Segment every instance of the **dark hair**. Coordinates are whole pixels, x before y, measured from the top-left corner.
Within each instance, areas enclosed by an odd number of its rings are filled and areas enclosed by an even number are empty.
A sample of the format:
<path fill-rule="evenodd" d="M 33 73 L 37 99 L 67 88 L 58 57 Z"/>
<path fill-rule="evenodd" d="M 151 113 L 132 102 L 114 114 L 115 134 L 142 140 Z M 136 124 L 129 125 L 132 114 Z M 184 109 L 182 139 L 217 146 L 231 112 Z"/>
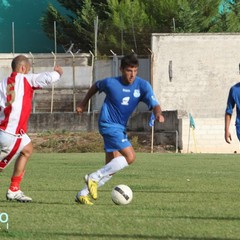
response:
<path fill-rule="evenodd" d="M 121 60 L 121 66 L 119 66 L 123 69 L 127 67 L 137 67 L 139 66 L 139 62 L 136 54 L 135 53 L 131 53 L 131 54 L 124 56 Z"/>

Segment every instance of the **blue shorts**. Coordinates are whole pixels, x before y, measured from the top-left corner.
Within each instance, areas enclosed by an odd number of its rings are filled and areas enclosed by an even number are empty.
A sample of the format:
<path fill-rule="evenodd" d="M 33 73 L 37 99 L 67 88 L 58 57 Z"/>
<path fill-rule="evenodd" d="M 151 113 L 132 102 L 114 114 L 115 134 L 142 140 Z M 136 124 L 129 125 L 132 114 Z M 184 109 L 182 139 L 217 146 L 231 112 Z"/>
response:
<path fill-rule="evenodd" d="M 99 131 L 103 138 L 104 142 L 104 148 L 106 152 L 112 152 L 120 150 L 130 146 L 132 146 L 129 140 L 124 127 L 120 125 L 116 124 L 100 124 L 99 127 Z"/>

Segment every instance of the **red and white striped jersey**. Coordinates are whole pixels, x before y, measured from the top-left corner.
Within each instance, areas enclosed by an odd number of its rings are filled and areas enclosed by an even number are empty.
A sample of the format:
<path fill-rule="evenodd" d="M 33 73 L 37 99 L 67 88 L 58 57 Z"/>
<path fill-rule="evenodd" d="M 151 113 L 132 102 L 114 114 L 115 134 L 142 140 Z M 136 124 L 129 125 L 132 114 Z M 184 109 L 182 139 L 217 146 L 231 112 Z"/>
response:
<path fill-rule="evenodd" d="M 13 134 L 18 134 L 22 131 L 27 132 L 27 128 L 28 120 L 30 116 L 32 108 L 32 101 L 33 93 L 35 89 L 43 88 L 48 85 L 52 84 L 60 79 L 60 74 L 55 71 L 51 72 L 47 72 L 36 74 L 24 74 L 13 72 L 10 77 L 7 78 L 0 82 L 0 129 Z"/>

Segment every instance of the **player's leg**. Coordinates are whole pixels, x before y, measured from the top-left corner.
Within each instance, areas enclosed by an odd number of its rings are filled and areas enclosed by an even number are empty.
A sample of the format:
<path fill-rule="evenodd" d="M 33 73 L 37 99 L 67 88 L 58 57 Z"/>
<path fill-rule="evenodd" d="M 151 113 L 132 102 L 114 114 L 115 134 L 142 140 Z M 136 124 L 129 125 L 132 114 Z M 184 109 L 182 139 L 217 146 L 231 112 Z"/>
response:
<path fill-rule="evenodd" d="M 12 163 L 16 156 L 16 155 L 21 143 L 21 139 L 19 139 L 14 135 L 7 133 L 4 131 L 0 130 L 0 170 L 3 171 L 6 167 L 10 165 L 11 161 Z"/>
<path fill-rule="evenodd" d="M 93 205 L 89 197 L 89 192 L 87 184 L 85 184 L 81 191 L 78 192 L 75 198 L 75 201 L 82 204 L 89 205 Z M 106 176 L 105 178 L 101 179 L 98 183 L 98 188 L 104 185 L 105 183 L 106 182 L 111 179 L 112 176 Z M 111 160 L 113 157 L 111 153 L 106 153 L 105 156 L 105 162 L 106 164 L 111 161 Z"/>
<path fill-rule="evenodd" d="M 103 137 L 104 141 L 104 146 L 106 154 L 106 164 L 102 168 L 91 174 L 85 176 L 85 181 L 87 185 L 90 194 L 95 201 L 97 198 L 97 189 L 99 184 L 105 184 L 109 180 L 110 180 L 112 175 L 126 167 L 130 164 L 135 160 L 135 152 L 124 130 L 120 128 L 115 128 L 113 132 L 111 128 L 104 128 L 106 129 L 101 129 L 101 133 Z M 85 195 L 87 192 L 85 190 Z"/>
<path fill-rule="evenodd" d="M 92 198 L 96 200 L 97 198 L 97 190 L 99 182 L 106 177 L 110 180 L 109 176 L 110 176 L 118 172 L 126 167 L 130 164 L 135 160 L 135 152 L 132 146 L 129 146 L 119 151 L 122 154 L 116 154 L 113 159 L 100 169 L 99 169 L 95 172 L 85 176 L 85 180 L 88 186 L 89 191 Z"/>
<path fill-rule="evenodd" d="M 118 164 L 119 159 L 121 160 L 121 158 L 119 158 L 117 157 L 123 156 L 127 156 L 125 157 L 128 162 L 128 165 L 132 163 L 134 161 L 135 157 L 135 153 L 132 147 L 131 147 L 120 150 L 123 153 L 120 153 L 120 151 L 108 152 L 106 154 L 106 164 L 110 163 L 113 159 L 117 158 L 117 160 L 115 164 L 119 165 Z M 98 187 L 100 187 L 102 186 L 112 178 L 113 174 L 109 174 L 111 175 L 107 175 L 101 178 L 98 183 Z"/>
<path fill-rule="evenodd" d="M 119 151 L 115 151 L 110 153 L 106 153 L 107 157 L 108 155 L 108 160 L 105 166 L 93 173 L 88 176 L 92 178 L 92 179 L 99 182 L 103 177 L 107 176 L 112 175 L 117 172 L 121 170 L 131 164 L 135 159 L 135 152 L 132 146 L 129 146 Z"/>
<path fill-rule="evenodd" d="M 118 151 L 114 151 L 116 152 L 106 152 L 105 155 L 105 164 L 107 164 L 113 159 L 116 157 L 121 156 L 120 152 Z M 98 188 L 100 188 L 102 186 L 111 179 L 113 175 L 108 175 L 106 176 L 105 176 L 99 180 L 98 184 Z M 86 186 L 87 188 L 87 185 Z"/>
<path fill-rule="evenodd" d="M 75 201 L 82 204 L 91 205 L 93 204 L 89 198 L 89 192 L 87 184 L 86 183 L 82 190 L 78 192 L 75 198 Z M 115 152 L 111 152 L 107 153 L 106 151 L 105 156 L 105 162 L 106 164 L 110 162 L 113 158 L 121 155 L 120 152 L 116 151 Z M 99 180 L 97 188 L 98 187 L 99 188 L 105 184 L 108 181 L 112 178 L 112 175 L 108 175 Z"/>
<path fill-rule="evenodd" d="M 21 202 L 29 202 L 33 200 L 29 197 L 25 196 L 23 192 L 20 189 L 20 185 L 24 175 L 26 167 L 26 165 L 32 153 L 33 149 L 32 143 L 29 138 L 25 133 L 22 138 L 22 143 L 20 147 L 19 146 L 20 153 L 19 153 L 15 162 L 13 173 L 10 186 L 7 192 L 6 197 L 8 200 L 15 200 Z"/>
<path fill-rule="evenodd" d="M 12 177 L 12 181 L 10 187 L 11 190 L 19 190 L 20 188 L 20 184 L 25 172 L 26 166 L 27 163 L 32 153 L 33 148 L 32 143 L 33 142 L 30 142 L 24 147 L 17 158 L 15 163 Z M 16 181 L 13 180 L 16 179 Z"/>

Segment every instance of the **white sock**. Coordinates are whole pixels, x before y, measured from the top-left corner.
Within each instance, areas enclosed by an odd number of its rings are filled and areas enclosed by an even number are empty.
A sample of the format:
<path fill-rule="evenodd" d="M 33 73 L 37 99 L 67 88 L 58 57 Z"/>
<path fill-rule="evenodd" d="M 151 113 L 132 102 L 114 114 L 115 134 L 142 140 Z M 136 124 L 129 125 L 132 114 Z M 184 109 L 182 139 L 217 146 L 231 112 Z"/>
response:
<path fill-rule="evenodd" d="M 112 175 L 110 175 L 103 177 L 98 183 L 98 187 L 101 187 L 102 186 L 108 181 L 112 178 Z"/>
<path fill-rule="evenodd" d="M 113 159 L 108 163 L 100 169 L 95 172 L 91 174 L 90 175 L 91 178 L 96 181 L 100 181 L 103 177 L 114 174 L 115 173 L 119 171 L 128 166 L 128 163 L 125 157 L 121 156 L 120 156 Z"/>
<path fill-rule="evenodd" d="M 80 196 L 87 196 L 89 193 L 89 191 L 87 186 L 86 183 L 82 190 L 78 192 L 77 196 L 79 197 Z"/>
<path fill-rule="evenodd" d="M 98 188 L 102 186 L 108 181 L 112 178 L 112 175 L 110 175 L 103 177 L 98 183 Z M 78 192 L 77 196 L 79 197 L 80 196 L 87 196 L 89 193 L 89 191 L 87 186 L 86 183 L 82 190 Z"/>

